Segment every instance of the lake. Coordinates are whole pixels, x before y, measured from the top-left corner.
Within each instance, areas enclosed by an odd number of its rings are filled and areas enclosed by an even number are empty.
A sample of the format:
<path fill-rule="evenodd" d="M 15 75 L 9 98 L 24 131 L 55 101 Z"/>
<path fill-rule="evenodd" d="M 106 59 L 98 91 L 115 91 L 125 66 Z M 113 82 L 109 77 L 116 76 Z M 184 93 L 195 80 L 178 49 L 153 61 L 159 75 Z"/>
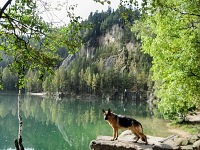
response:
<path fill-rule="evenodd" d="M 102 108 L 106 109 L 111 108 L 112 111 L 119 114 L 127 115 L 133 117 L 142 123 L 144 129 L 144 133 L 149 135 L 166 137 L 171 134 L 166 129 L 167 122 L 157 117 L 150 115 L 152 114 L 146 102 L 126 101 L 108 101 L 99 99 L 86 98 L 78 99 L 70 97 L 57 101 L 52 98 L 44 98 L 36 96 L 23 95 L 21 99 L 21 114 L 23 121 L 23 128 L 22 133 L 24 149 L 35 150 L 88 150 L 89 148 L 90 141 L 94 139 L 99 135 L 112 135 L 112 130 L 108 123 L 103 119 Z M 15 149 L 14 141 L 18 136 L 19 123 L 18 119 L 17 94 L 0 93 L 0 150 L 8 150 Z"/>

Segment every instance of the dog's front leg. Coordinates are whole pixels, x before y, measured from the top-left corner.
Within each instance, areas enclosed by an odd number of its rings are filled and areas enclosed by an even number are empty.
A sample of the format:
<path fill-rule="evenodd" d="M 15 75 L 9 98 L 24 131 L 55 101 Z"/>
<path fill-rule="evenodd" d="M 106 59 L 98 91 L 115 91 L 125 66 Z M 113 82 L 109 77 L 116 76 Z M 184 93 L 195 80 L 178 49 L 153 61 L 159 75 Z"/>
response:
<path fill-rule="evenodd" d="M 118 138 L 118 128 L 116 128 L 116 133 L 115 140 L 119 139 Z"/>
<path fill-rule="evenodd" d="M 117 128 L 113 128 L 113 137 L 112 141 L 117 140 Z"/>

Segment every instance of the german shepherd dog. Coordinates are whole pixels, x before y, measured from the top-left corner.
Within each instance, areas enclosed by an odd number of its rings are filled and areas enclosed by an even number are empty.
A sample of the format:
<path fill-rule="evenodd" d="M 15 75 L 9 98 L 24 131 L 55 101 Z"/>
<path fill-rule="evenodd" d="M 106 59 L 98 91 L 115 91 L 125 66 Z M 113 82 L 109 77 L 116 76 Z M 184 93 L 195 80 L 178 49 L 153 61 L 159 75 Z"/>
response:
<path fill-rule="evenodd" d="M 136 135 L 137 139 L 133 142 L 137 142 L 140 139 L 146 143 L 146 145 L 148 144 L 147 139 L 147 138 L 143 133 L 143 129 L 141 123 L 136 120 L 135 119 L 124 116 L 118 115 L 111 112 L 110 107 L 107 112 L 103 109 L 102 109 L 104 116 L 104 118 L 109 124 L 113 129 L 113 137 L 112 141 L 117 140 L 118 136 L 118 129 L 123 128 L 125 128 L 132 131 L 133 134 Z"/>

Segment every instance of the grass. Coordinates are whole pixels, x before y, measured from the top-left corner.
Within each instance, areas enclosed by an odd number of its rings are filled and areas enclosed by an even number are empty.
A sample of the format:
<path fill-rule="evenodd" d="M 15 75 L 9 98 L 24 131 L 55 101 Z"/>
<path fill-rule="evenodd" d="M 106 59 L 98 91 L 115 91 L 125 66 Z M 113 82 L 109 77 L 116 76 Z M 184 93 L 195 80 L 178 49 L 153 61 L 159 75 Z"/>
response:
<path fill-rule="evenodd" d="M 181 123 L 172 123 L 169 125 L 175 128 L 177 128 L 184 131 L 189 133 L 190 134 L 200 134 L 200 122 L 185 122 Z"/>

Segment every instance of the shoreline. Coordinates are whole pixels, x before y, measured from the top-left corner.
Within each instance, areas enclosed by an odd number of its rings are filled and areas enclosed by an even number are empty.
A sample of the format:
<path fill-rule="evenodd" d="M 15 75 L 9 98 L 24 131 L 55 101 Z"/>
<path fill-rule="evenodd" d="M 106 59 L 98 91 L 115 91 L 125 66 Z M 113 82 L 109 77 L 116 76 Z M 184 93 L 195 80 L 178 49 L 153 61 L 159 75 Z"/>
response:
<path fill-rule="evenodd" d="M 46 92 L 37 93 L 27 92 L 27 93 L 27 94 L 32 95 L 43 96 L 49 94 Z"/>

